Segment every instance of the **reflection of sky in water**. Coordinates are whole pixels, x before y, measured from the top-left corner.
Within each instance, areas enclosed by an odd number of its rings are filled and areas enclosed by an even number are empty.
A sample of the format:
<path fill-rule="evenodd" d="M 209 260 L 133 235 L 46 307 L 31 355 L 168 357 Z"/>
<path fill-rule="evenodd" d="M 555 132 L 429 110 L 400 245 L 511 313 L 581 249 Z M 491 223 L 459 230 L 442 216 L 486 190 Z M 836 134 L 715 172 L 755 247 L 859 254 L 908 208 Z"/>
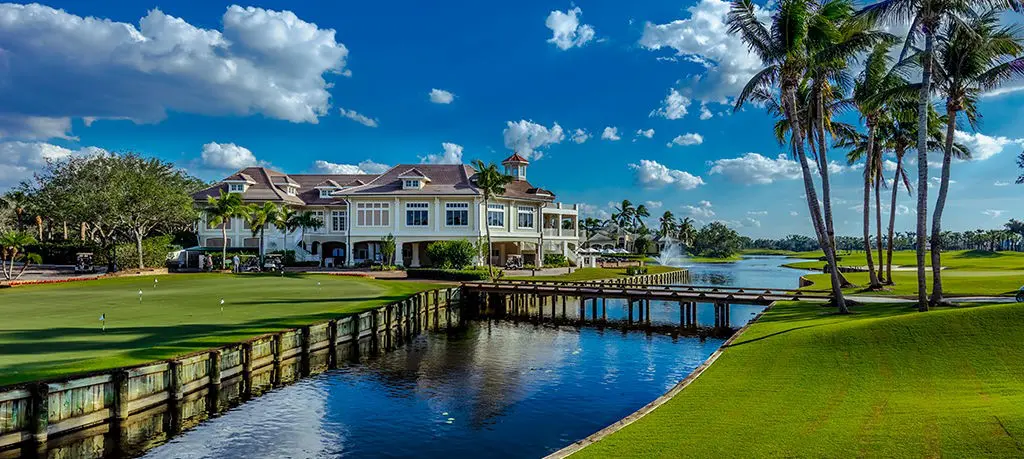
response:
<path fill-rule="evenodd" d="M 285 387 L 240 406 L 150 452 L 147 457 L 161 458 L 362 457 L 538 457 L 593 433 L 653 400 L 700 365 L 723 341 L 715 339 L 679 338 L 607 330 L 539 327 L 504 323 L 476 323 L 456 334 L 430 334 L 397 351 L 363 365 L 350 366 Z M 725 265 L 699 265 L 691 267 L 692 283 L 737 285 L 772 288 L 795 288 L 801 272 L 778 267 L 781 258 L 759 257 Z M 651 321 L 678 324 L 678 302 L 651 302 Z M 733 327 L 742 326 L 760 307 L 733 306 Z M 625 301 L 608 300 L 608 319 L 625 318 Z M 700 304 L 697 317 L 704 326 L 714 321 L 712 305 Z"/>
<path fill-rule="evenodd" d="M 723 341 L 684 338 L 584 329 L 522 326 L 507 323 L 477 323 L 455 335 L 433 334 L 422 337 L 406 347 L 367 364 L 344 368 L 285 387 L 241 406 L 150 452 L 150 458 L 232 457 L 408 457 L 480 457 L 538 457 L 592 433 L 650 402 L 700 365 Z"/>

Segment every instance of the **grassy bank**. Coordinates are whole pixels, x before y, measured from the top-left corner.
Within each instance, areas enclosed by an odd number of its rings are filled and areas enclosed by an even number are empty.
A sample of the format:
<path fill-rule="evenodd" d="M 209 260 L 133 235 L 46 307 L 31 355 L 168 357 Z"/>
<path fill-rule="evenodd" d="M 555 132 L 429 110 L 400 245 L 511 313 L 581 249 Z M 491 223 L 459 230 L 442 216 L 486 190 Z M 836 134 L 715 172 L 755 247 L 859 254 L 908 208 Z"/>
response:
<path fill-rule="evenodd" d="M 1024 345 L 1024 305 L 1006 305 L 913 312 L 908 305 L 870 305 L 849 316 L 826 315 L 820 306 L 805 304 L 783 304 L 768 312 L 761 321 L 751 326 L 698 380 L 654 412 L 577 454 L 581 457 L 1021 457 L 1024 434 Z"/>
<path fill-rule="evenodd" d="M 627 268 L 579 268 L 568 274 L 555 275 L 551 276 L 528 276 L 508 277 L 508 279 L 519 280 L 538 280 L 561 281 L 585 281 L 616 278 L 627 277 Z M 655 274 L 679 270 L 679 268 L 657 265 L 646 265 L 649 274 Z"/>
<path fill-rule="evenodd" d="M 154 288 L 154 277 L 137 277 L 0 289 L 0 381 L 0 385 L 136 364 L 237 342 L 253 336 L 358 312 L 401 299 L 415 292 L 439 287 L 435 284 L 398 281 L 386 281 L 340 276 L 295 276 L 206 274 L 159 276 Z M 107 329 L 101 333 L 100 314 L 106 315 Z M 225 301 L 222 313 L 220 298 Z M 141 303 L 137 293 L 143 291 Z"/>
<path fill-rule="evenodd" d="M 948 269 L 986 270 L 1024 270 L 1024 252 L 995 252 L 972 250 L 968 251 L 962 250 L 942 253 L 942 265 Z M 822 256 L 821 252 L 802 252 L 792 255 L 793 258 L 808 258 L 814 260 L 804 261 L 795 261 L 784 266 L 800 269 L 822 269 L 825 263 L 816 259 Z M 864 251 L 840 253 L 841 259 L 838 264 L 844 266 L 867 266 L 866 256 Z M 917 266 L 916 251 L 894 251 L 893 260 L 893 266 Z M 931 266 L 930 251 L 926 255 L 926 266 Z M 872 255 L 877 267 L 878 260 L 877 252 Z"/>
<path fill-rule="evenodd" d="M 945 296 L 1013 296 L 1024 282 L 1024 270 L 983 271 L 975 270 L 959 270 L 947 269 L 942 272 L 943 292 Z M 869 273 L 845 273 L 846 278 L 857 287 L 843 289 L 848 293 L 860 293 L 870 295 L 884 295 L 917 296 L 917 275 L 916 271 L 895 271 L 892 276 L 895 284 L 878 291 L 865 291 L 864 287 L 869 285 Z M 807 288 L 818 289 L 831 289 L 831 279 L 829 274 L 820 273 L 803 276 L 815 284 Z M 929 272 L 927 283 L 929 293 L 931 290 L 931 276 Z"/>
<path fill-rule="evenodd" d="M 743 259 L 742 255 L 737 254 L 729 257 L 716 258 L 712 257 L 702 257 L 692 256 L 687 258 L 687 262 L 698 263 L 729 263 L 738 261 Z"/>

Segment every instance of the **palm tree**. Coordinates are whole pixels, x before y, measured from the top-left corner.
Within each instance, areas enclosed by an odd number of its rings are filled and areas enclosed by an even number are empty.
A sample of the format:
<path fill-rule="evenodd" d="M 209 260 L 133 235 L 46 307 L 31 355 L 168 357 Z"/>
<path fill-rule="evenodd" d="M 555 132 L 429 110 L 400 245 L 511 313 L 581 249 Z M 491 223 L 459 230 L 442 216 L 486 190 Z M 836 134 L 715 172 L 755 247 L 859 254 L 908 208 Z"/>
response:
<path fill-rule="evenodd" d="M 615 225 L 616 245 L 618 245 L 618 240 L 623 236 L 625 232 L 629 230 L 635 220 L 635 212 L 636 210 L 630 201 L 624 199 L 620 206 L 615 207 L 615 210 L 611 216 L 611 222 Z M 623 247 L 628 248 L 626 242 L 623 240 Z"/>
<path fill-rule="evenodd" d="M 667 209 L 659 219 L 659 235 L 663 238 L 672 237 L 676 237 L 677 226 L 674 214 Z"/>
<path fill-rule="evenodd" d="M 226 270 L 227 238 L 227 225 L 230 219 L 243 215 L 243 204 L 239 195 L 234 193 L 225 193 L 222 189 L 218 197 L 209 196 L 207 200 L 208 205 L 204 210 L 208 223 L 212 226 L 221 226 L 222 234 L 222 270 Z"/>
<path fill-rule="evenodd" d="M 636 208 L 633 215 L 634 219 L 633 228 L 646 228 L 646 221 L 643 219 L 650 217 L 649 209 L 643 204 L 639 204 Z"/>
<path fill-rule="evenodd" d="M 681 242 L 688 247 L 692 246 L 693 241 L 696 235 L 696 230 L 693 219 L 689 217 L 685 217 L 679 222 L 678 229 L 678 237 Z"/>
<path fill-rule="evenodd" d="M 961 21 L 963 17 L 974 16 L 973 7 L 981 5 L 1014 9 L 1019 12 L 1024 6 L 1023 0 L 883 0 L 863 8 L 860 14 L 873 19 L 881 19 L 892 23 L 909 21 L 911 25 L 900 58 L 901 62 L 920 35 L 924 34 L 924 48 L 918 60 L 921 66 L 921 82 L 918 87 L 917 128 L 917 148 L 918 177 L 916 241 L 918 284 L 918 307 L 920 311 L 928 311 L 929 305 L 927 293 L 925 259 L 927 228 L 927 194 L 928 166 L 927 162 L 928 140 L 928 115 L 931 102 L 935 39 L 944 23 Z"/>
<path fill-rule="evenodd" d="M 312 211 L 304 211 L 297 214 L 290 219 L 290 223 L 292 230 L 296 229 L 300 229 L 300 241 L 304 242 L 304 234 L 307 229 L 311 229 L 315 230 L 323 227 L 324 223 L 320 218 L 316 217 Z"/>
<path fill-rule="evenodd" d="M 251 204 L 243 209 L 242 214 L 249 226 L 254 238 L 259 234 L 259 253 L 261 267 L 264 261 L 264 248 L 265 230 L 268 225 L 272 225 L 276 226 L 279 225 L 281 212 L 279 207 L 275 203 L 267 201 L 262 206 L 255 204 Z"/>
<path fill-rule="evenodd" d="M 282 237 L 283 243 L 281 249 L 283 254 L 287 252 L 287 243 L 288 233 L 295 231 L 298 227 L 295 219 L 299 216 L 299 212 L 289 206 L 283 205 L 280 208 L 276 219 L 272 222 L 277 229 L 282 232 Z"/>
<path fill-rule="evenodd" d="M 941 276 L 941 221 L 949 186 L 951 162 L 954 154 L 954 136 L 958 115 L 962 110 L 972 126 L 976 128 L 978 119 L 975 103 L 981 93 L 995 88 L 1013 77 L 1024 75 L 1024 58 L 1019 57 L 1024 51 L 1016 28 L 999 27 L 998 11 L 991 10 L 968 22 L 951 22 L 939 40 L 939 46 L 933 63 L 935 84 L 939 93 L 946 95 L 946 128 L 941 177 L 938 194 L 933 215 L 931 239 L 931 257 L 933 281 L 931 305 L 939 305 L 943 299 Z"/>
<path fill-rule="evenodd" d="M 32 253 L 24 253 L 24 247 L 37 243 L 37 240 L 28 232 L 16 230 L 10 230 L 0 233 L 0 271 L 6 280 L 18 280 L 23 274 L 31 263 L 41 264 L 41 259 L 39 255 Z M 20 271 L 16 276 L 14 273 L 14 263 L 18 261 L 24 261 Z"/>
<path fill-rule="evenodd" d="M 15 190 L 6 193 L 0 197 L 0 208 L 8 209 L 14 213 L 16 229 L 20 231 L 24 230 L 24 226 L 23 219 L 25 211 L 29 203 L 29 196 L 25 191 Z"/>
<path fill-rule="evenodd" d="M 586 235 L 584 243 L 585 245 L 589 244 L 590 240 L 603 228 L 604 224 L 601 220 L 590 217 L 586 217 L 583 221 L 580 226 L 584 231 Z"/>
<path fill-rule="evenodd" d="M 870 234 L 870 219 L 871 215 L 870 198 L 872 186 L 877 185 L 877 181 L 881 167 L 881 151 L 874 143 L 875 133 L 874 121 L 872 121 L 867 134 L 854 133 L 854 137 L 843 139 L 835 145 L 839 147 L 853 147 L 847 156 L 849 164 L 854 164 L 864 159 L 865 163 L 863 173 L 863 200 L 862 204 L 863 230 L 863 241 L 869 275 L 869 289 L 877 290 L 882 287 L 874 266 Z"/>
<path fill-rule="evenodd" d="M 486 164 L 482 161 L 478 159 L 473 162 L 473 166 L 476 172 L 475 177 L 475 186 L 483 193 L 484 203 L 484 215 L 487 215 L 487 210 L 489 207 L 490 200 L 505 193 L 505 186 L 509 183 L 513 181 L 513 178 L 501 172 L 495 164 Z M 486 259 L 490 278 L 494 279 L 493 264 L 491 257 L 493 249 L 489 222 L 485 222 L 485 226 L 487 245 L 487 250 Z"/>
<path fill-rule="evenodd" d="M 804 149 L 804 126 L 801 122 L 797 99 L 797 89 L 804 76 L 807 50 L 805 42 L 809 35 L 809 25 L 816 23 L 806 0 L 782 0 L 774 17 L 770 29 L 760 22 L 752 0 L 735 0 L 731 6 L 727 21 L 730 33 L 738 33 L 751 50 L 758 55 L 766 67 L 755 74 L 737 98 L 735 110 L 739 110 L 755 89 L 771 90 L 777 86 L 781 93 L 782 109 L 790 127 L 792 144 L 801 168 L 809 212 L 821 245 L 831 269 L 833 295 L 839 312 L 848 313 L 839 278 L 833 241 L 819 229 L 828 228 L 822 218 L 816 189 Z"/>
<path fill-rule="evenodd" d="M 806 118 L 808 143 L 815 156 L 822 187 L 822 198 L 826 238 L 834 246 L 835 232 L 833 222 L 826 136 L 834 132 L 831 116 L 837 106 L 832 102 L 847 89 L 850 79 L 847 70 L 850 61 L 879 42 L 891 41 L 893 37 L 887 33 L 871 30 L 874 23 L 853 17 L 853 0 L 826 0 L 817 6 L 809 32 L 809 39 L 803 41 L 807 49 L 806 77 L 809 81 L 807 106 L 809 114 Z"/>

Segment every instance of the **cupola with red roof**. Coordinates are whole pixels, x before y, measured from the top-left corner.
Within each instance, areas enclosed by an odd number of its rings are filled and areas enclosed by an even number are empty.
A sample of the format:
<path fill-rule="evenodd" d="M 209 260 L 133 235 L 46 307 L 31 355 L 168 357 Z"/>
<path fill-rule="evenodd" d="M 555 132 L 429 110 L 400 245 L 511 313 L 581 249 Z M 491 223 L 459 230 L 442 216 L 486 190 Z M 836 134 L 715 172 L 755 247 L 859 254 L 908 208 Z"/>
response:
<path fill-rule="evenodd" d="M 526 179 L 526 168 L 529 163 L 529 161 L 517 153 L 515 153 L 501 162 L 504 167 L 505 165 L 505 174 L 511 176 L 513 179 L 525 181 Z"/>

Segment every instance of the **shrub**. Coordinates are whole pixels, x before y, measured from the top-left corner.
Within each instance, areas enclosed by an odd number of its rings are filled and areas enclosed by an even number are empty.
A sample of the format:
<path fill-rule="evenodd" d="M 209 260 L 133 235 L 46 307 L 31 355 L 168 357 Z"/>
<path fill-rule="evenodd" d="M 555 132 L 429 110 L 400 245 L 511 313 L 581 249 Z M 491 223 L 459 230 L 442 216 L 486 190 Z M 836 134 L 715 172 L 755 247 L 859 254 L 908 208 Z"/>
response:
<path fill-rule="evenodd" d="M 166 267 L 168 253 L 175 250 L 180 250 L 179 246 L 172 245 L 173 235 L 163 235 L 144 239 L 142 243 L 143 253 L 143 261 L 146 268 Z M 115 249 L 116 262 L 120 269 L 138 269 L 138 256 L 136 243 L 132 242 L 118 243 Z M 97 252 L 94 261 L 98 265 L 107 262 L 107 252 Z"/>
<path fill-rule="evenodd" d="M 407 273 L 409 278 L 427 279 L 457 281 L 484 281 L 489 280 L 489 275 L 487 270 L 483 269 L 463 269 L 459 270 L 455 269 L 417 268 L 408 268 Z"/>
<path fill-rule="evenodd" d="M 545 254 L 543 260 L 544 266 L 552 268 L 571 266 L 570 265 L 569 261 L 565 255 L 559 254 Z"/>
<path fill-rule="evenodd" d="M 648 273 L 648 268 L 645 266 L 632 266 L 626 268 L 626 274 L 630 276 L 641 275 Z"/>
<path fill-rule="evenodd" d="M 476 249 L 473 244 L 466 240 L 453 240 L 451 241 L 439 241 L 431 243 L 427 247 L 427 255 L 435 268 L 446 269 L 464 269 L 472 264 L 476 254 Z"/>

